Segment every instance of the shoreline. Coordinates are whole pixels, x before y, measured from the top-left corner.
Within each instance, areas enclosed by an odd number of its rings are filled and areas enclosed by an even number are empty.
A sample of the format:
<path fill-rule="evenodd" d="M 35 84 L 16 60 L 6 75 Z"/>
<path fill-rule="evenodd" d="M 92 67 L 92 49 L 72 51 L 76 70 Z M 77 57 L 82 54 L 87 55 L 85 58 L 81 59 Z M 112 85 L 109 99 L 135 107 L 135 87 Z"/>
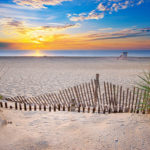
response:
<path fill-rule="evenodd" d="M 89 58 L 107 58 L 105 59 L 109 58 L 107 59 L 114 58 L 115 59 L 116 57 L 116 59 L 120 57 L 118 56 L 0 56 L 0 58 L 82 58 L 82 59 L 86 58 L 84 59 Z M 128 56 L 127 59 L 124 60 L 133 59 L 150 59 L 150 57 L 149 56 L 145 57 L 140 56 L 142 57 L 138 57 L 134 56 L 136 57 L 130 56 Z"/>

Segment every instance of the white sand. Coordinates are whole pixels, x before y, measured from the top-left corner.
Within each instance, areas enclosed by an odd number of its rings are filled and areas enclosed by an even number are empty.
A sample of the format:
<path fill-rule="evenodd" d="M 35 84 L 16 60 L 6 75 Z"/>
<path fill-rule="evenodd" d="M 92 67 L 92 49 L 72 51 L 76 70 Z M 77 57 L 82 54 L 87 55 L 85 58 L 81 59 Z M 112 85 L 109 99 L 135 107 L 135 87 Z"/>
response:
<path fill-rule="evenodd" d="M 19 111 L 2 109 L 3 112 L 0 112 L 0 150 L 149 150 L 150 146 L 150 115 L 134 114 L 96 114 L 64 112 L 23 112 Z M 6 65 L 9 69 L 0 81 L 0 94 L 8 96 L 13 96 L 20 95 L 31 96 L 59 90 L 82 82 L 88 81 L 92 78 L 94 78 L 96 73 L 100 73 L 100 82 L 109 81 L 118 84 L 122 84 L 127 87 L 135 84 L 138 79 L 137 75 L 142 73 L 145 70 L 150 70 L 150 59 L 133 59 L 126 61 L 119 61 L 115 59 L 103 59 L 97 58 L 93 59 L 89 58 L 84 59 L 82 58 L 76 58 L 72 59 L 68 58 L 32 58 L 28 59 L 22 58 L 14 59 L 16 58 L 0 58 L 0 65 Z M 6 120 L 13 123 L 11 124 L 6 124 Z"/>
<path fill-rule="evenodd" d="M 0 128 L 0 150 L 149 150 L 150 146 L 150 115 L 134 114 L 96 114 L 65 112 L 20 112 L 12 110 L 4 110 L 3 114 L 8 119 L 6 120 L 14 122 L 11 124 L 9 124 Z"/>
<path fill-rule="evenodd" d="M 150 70 L 150 59 L 142 59 L 120 60 L 116 60 L 116 58 L 111 58 L 107 59 L 101 58 L 10 58 L 6 58 L 4 59 L 0 58 L 0 65 L 5 64 L 6 68 L 9 67 L 9 69 L 0 81 L 0 93 L 7 96 L 18 96 L 16 95 L 30 96 L 42 94 L 44 93 L 56 91 L 80 83 L 85 82 L 89 82 L 93 78 L 94 78 L 96 73 L 100 73 L 100 82 L 107 81 L 117 84 L 122 84 L 127 87 L 134 85 L 138 79 L 137 75 L 141 74 L 143 71 Z"/>

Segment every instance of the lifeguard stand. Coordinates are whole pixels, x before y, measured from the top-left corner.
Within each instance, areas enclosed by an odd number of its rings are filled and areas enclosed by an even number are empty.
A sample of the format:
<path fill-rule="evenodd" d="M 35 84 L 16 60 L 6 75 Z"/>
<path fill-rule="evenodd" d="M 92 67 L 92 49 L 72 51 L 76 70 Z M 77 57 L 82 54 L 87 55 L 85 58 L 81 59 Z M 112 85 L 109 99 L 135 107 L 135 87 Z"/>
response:
<path fill-rule="evenodd" d="M 118 59 L 121 60 L 126 60 L 128 57 L 128 52 L 123 52 L 119 57 Z"/>

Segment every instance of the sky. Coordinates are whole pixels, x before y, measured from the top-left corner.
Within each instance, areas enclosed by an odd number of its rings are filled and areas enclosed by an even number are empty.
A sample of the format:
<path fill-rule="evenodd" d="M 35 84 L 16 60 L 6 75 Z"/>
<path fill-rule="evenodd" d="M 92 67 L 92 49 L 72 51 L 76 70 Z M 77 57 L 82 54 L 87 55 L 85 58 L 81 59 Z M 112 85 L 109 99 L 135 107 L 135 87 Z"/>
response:
<path fill-rule="evenodd" d="M 27 51 L 31 50 L 36 51 L 36 55 L 40 55 L 40 51 L 59 50 L 150 50 L 150 0 L 0 0 L 0 51 Z"/>

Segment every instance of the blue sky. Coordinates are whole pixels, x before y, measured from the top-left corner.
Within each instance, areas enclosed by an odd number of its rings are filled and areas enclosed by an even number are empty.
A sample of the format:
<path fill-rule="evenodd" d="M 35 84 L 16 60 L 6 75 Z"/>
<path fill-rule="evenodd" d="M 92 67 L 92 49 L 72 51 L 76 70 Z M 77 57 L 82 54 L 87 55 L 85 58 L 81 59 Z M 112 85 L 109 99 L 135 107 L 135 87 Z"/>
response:
<path fill-rule="evenodd" d="M 0 50 L 60 50 L 118 50 L 122 49 L 135 50 L 150 50 L 150 0 L 0 0 L 0 17 L 1 21 L 0 26 Z"/>

